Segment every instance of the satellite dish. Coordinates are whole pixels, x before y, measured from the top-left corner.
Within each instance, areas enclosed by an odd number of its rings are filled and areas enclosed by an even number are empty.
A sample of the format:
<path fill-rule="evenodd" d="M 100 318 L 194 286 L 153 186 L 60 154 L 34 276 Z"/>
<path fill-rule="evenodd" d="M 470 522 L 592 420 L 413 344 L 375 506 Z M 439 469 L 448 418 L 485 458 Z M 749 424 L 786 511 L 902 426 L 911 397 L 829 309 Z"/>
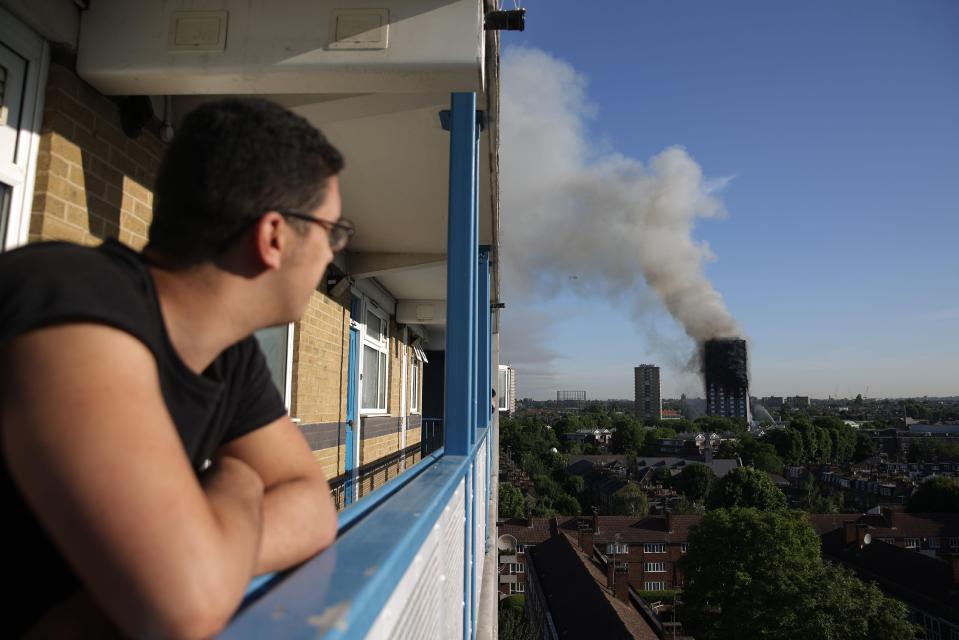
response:
<path fill-rule="evenodd" d="M 870 533 L 866 533 L 865 535 L 864 533 L 863 541 L 864 545 L 868 545 L 871 543 L 872 537 Z"/>
<path fill-rule="evenodd" d="M 497 539 L 497 549 L 502 552 L 515 553 L 517 546 L 517 542 L 514 536 L 508 534 L 504 534 Z"/>

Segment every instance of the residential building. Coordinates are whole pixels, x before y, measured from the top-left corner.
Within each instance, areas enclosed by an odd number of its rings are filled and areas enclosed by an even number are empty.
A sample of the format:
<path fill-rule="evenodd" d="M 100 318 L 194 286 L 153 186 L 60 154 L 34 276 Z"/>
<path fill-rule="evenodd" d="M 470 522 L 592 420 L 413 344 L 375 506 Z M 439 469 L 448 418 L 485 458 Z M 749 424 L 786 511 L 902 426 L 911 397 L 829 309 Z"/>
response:
<path fill-rule="evenodd" d="M 634 413 L 637 418 L 648 418 L 658 420 L 662 419 L 663 414 L 662 407 L 661 388 L 660 367 L 650 364 L 642 364 L 634 368 L 634 378 L 635 398 Z"/>
<path fill-rule="evenodd" d="M 499 365 L 498 370 L 497 400 L 498 404 L 498 409 L 501 415 L 512 416 L 516 410 L 516 369 L 508 365 Z"/>
<path fill-rule="evenodd" d="M 484 539 L 497 537 L 487 509 L 495 487 L 497 417 L 489 411 L 490 386 L 499 362 L 498 309 L 489 309 L 501 292 L 498 264 L 499 34 L 483 25 L 485 16 L 498 9 L 492 0 L 451 0 L 442 4 L 386 0 L 373 9 L 324 0 L 308 3 L 225 0 L 214 7 L 172 3 L 74 2 L 70 0 L 0 1 L 0 45 L 5 117 L 0 130 L 0 250 L 44 240 L 64 240 L 92 246 L 113 237 L 138 250 L 144 246 L 152 214 L 154 177 L 167 143 L 187 111 L 214 96 L 255 95 L 281 103 L 319 127 L 344 154 L 348 168 L 341 177 L 342 204 L 358 230 L 348 251 L 338 255 L 300 321 L 258 333 L 278 390 L 330 481 L 350 535 L 294 573 L 302 576 L 267 590 L 233 622 L 235 634 L 278 637 L 346 631 L 348 637 L 382 636 L 416 627 L 432 638 L 495 634 L 495 612 L 479 625 L 480 600 L 495 592 L 495 570 L 484 576 Z M 411 585 L 432 583 L 413 560 L 440 556 L 459 565 L 459 579 L 431 591 L 431 616 L 412 621 L 411 589 L 396 589 L 401 578 Z M 423 451 L 425 417 L 439 423 L 440 438 Z M 364 566 L 396 566 L 392 574 L 354 580 Z M 366 611 L 341 607 L 343 601 L 369 601 L 372 593 L 383 606 Z M 418 517 L 390 524 L 387 501 Z M 510 413 L 515 405 L 515 373 L 502 391 Z M 404 471 L 429 465 L 431 481 Z M 293 604 L 309 591 L 308 614 Z M 426 455 L 442 441 L 446 455 Z M 440 537 L 469 541 L 458 546 L 442 543 Z M 388 494 L 374 491 L 388 482 L 396 483 Z M 277 600 L 288 615 L 277 619 Z M 424 415 L 427 400 L 438 412 Z M 368 499 L 363 510 L 349 507 Z"/>
<path fill-rule="evenodd" d="M 807 408 L 811 406 L 811 402 L 810 397 L 806 396 L 794 396 L 787 398 L 787 402 L 790 407 L 795 408 Z"/>
<path fill-rule="evenodd" d="M 751 418 L 746 341 L 740 338 L 722 338 L 705 341 L 703 348 L 703 367 L 707 414 L 732 418 L 741 418 L 749 422 Z"/>
<path fill-rule="evenodd" d="M 785 404 L 785 399 L 780 396 L 768 396 L 762 398 L 761 402 L 766 409 L 771 411 L 774 410 L 782 410 Z"/>

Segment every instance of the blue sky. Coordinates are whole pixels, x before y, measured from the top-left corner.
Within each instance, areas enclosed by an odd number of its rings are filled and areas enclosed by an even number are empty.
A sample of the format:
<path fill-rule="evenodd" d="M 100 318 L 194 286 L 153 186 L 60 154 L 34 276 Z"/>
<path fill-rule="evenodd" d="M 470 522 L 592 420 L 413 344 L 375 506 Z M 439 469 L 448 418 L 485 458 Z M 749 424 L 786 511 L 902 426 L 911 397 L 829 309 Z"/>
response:
<path fill-rule="evenodd" d="M 586 82 L 584 93 L 593 110 L 582 121 L 585 136 L 603 153 L 617 153 L 644 163 L 671 145 L 683 146 L 708 179 L 732 178 L 718 194 L 728 213 L 723 219 L 697 219 L 692 234 L 697 242 L 707 242 L 716 259 L 706 265 L 706 274 L 751 342 L 752 393 L 784 395 L 895 396 L 959 394 L 959 3 L 952 0 L 848 0 L 843 2 L 701 1 L 591 3 L 529 0 L 526 32 L 503 34 L 505 66 L 516 47 L 538 49 L 572 67 Z M 517 365 L 521 395 L 548 398 L 558 389 L 586 389 L 590 397 L 632 397 L 632 366 L 651 361 L 664 365 L 664 394 L 698 393 L 696 377 L 680 370 L 692 343 L 651 295 L 648 314 L 639 322 L 634 307 L 578 287 L 509 301 L 501 360 Z M 538 351 L 511 358 L 510 345 L 528 341 L 529 325 L 542 319 Z M 504 234 L 521 216 L 504 201 Z M 504 155 L 510 154 L 510 139 L 503 138 Z"/>

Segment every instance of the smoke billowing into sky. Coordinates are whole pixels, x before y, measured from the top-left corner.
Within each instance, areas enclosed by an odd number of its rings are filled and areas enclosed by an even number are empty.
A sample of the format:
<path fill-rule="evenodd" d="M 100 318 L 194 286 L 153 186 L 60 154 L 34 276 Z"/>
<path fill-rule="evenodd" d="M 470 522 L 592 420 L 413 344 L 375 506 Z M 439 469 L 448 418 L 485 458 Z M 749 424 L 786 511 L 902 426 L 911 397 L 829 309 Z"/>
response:
<path fill-rule="evenodd" d="M 707 181 L 696 163 L 682 147 L 668 147 L 645 163 L 602 148 L 587 136 L 585 123 L 595 114 L 586 94 L 586 80 L 569 65 L 539 50 L 513 47 L 504 53 L 502 68 L 502 124 L 501 180 L 504 221 L 501 245 L 508 312 L 504 319 L 502 358 L 516 364 L 521 375 L 546 376 L 557 354 L 540 340 L 542 325 L 531 328 L 520 320 L 531 313 L 530 304 L 569 291 L 582 297 L 618 301 L 627 312 L 641 317 L 664 307 L 691 339 L 689 347 L 708 338 L 733 336 L 740 333 L 722 298 L 705 276 L 704 265 L 714 258 L 707 243 L 694 241 L 692 231 L 697 218 L 722 217 L 725 208 L 715 194 L 729 180 Z"/>

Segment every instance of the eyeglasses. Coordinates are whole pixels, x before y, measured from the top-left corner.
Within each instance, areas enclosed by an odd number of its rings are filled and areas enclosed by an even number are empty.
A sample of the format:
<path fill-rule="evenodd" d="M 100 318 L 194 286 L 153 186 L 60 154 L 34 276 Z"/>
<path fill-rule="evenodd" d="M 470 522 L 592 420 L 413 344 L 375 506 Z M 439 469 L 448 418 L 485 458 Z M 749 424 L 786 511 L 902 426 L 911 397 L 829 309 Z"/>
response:
<path fill-rule="evenodd" d="M 278 208 L 275 211 L 286 217 L 299 219 L 314 223 L 326 230 L 328 234 L 328 238 L 331 250 L 335 252 L 343 250 L 347 245 L 351 236 L 354 234 L 355 230 L 353 223 L 345 219 L 341 219 L 337 222 L 333 222 L 315 217 L 298 211 Z"/>

